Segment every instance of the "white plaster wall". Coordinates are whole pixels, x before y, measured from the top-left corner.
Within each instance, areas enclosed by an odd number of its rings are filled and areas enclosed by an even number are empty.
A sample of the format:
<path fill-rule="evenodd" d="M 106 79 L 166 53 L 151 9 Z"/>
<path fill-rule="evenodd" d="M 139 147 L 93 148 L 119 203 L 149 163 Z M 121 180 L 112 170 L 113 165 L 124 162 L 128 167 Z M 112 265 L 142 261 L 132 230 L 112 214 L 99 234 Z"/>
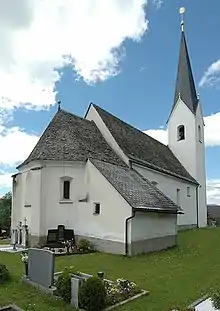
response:
<path fill-rule="evenodd" d="M 170 148 L 182 164 L 195 179 L 200 183 L 201 187 L 199 187 L 199 226 L 202 227 L 206 226 L 207 222 L 206 185 L 205 153 L 204 136 L 204 124 L 203 117 L 200 104 L 198 107 L 195 117 L 182 100 L 179 100 L 169 120 L 168 125 L 168 144 Z M 177 141 L 177 127 L 182 124 L 185 126 L 185 140 Z M 198 127 L 200 124 L 202 135 L 202 144 L 199 140 L 199 134 Z"/>
<path fill-rule="evenodd" d="M 79 208 L 81 208 L 81 204 L 86 204 L 84 203 L 79 203 L 78 200 L 84 198 L 86 194 L 86 187 L 84 177 L 85 163 L 77 162 L 72 162 L 66 163 L 47 161 L 43 169 L 42 174 L 42 181 L 41 224 L 41 236 L 47 235 L 48 229 L 56 229 L 59 224 L 65 225 L 68 228 L 74 229 L 76 233 L 78 230 L 80 221 L 79 216 Z M 62 189 L 61 178 L 65 176 L 72 177 L 70 193 L 70 201 L 63 201 L 61 197 Z"/>
<path fill-rule="evenodd" d="M 127 203 L 108 182 L 90 161 L 86 163 L 78 163 L 74 162 L 65 164 L 65 173 L 63 166 L 59 163 L 47 163 L 42 172 L 42 198 L 41 221 L 41 235 L 46 235 L 48 229 L 57 228 L 58 224 L 62 224 L 69 228 L 74 229 L 76 235 L 88 236 L 96 238 L 101 238 L 116 241 L 124 241 L 125 218 L 131 216 L 131 208 Z M 60 201 L 60 178 L 64 176 L 68 176 L 73 178 L 71 185 L 71 201 L 67 202 Z M 101 211 L 100 215 L 94 215 L 94 202 L 101 203 Z M 85 198 L 88 192 L 88 202 L 78 202 L 79 199 Z"/>
<path fill-rule="evenodd" d="M 88 162 L 86 174 L 87 184 L 88 182 L 89 200 L 89 204 L 88 208 L 87 213 L 83 213 L 81 218 L 84 222 L 85 230 L 93 236 L 114 241 L 125 242 L 125 219 L 132 215 L 132 210 L 130 206 L 121 196 L 115 189 L 106 179 L 96 168 L 91 162 Z M 93 202 L 101 202 L 101 211 L 100 215 L 93 215 Z M 128 236 L 130 240 L 130 230 L 128 227 Z"/>
<path fill-rule="evenodd" d="M 131 238 L 132 242 L 146 239 L 150 239 L 167 236 L 174 235 L 178 234 L 177 233 L 177 215 L 164 214 L 154 213 L 144 213 L 138 212 L 135 217 L 131 221 Z"/>
<path fill-rule="evenodd" d="M 12 228 L 16 228 L 20 220 L 24 225 L 24 218 L 26 218 L 30 233 L 34 235 L 39 235 L 39 231 L 40 219 L 39 221 L 40 213 L 40 192 L 41 174 L 41 170 L 31 170 L 38 165 L 39 167 L 39 163 L 33 163 L 24 167 L 20 170 L 20 174 L 16 175 L 16 182 L 13 183 L 13 192 L 12 215 Z"/>
<path fill-rule="evenodd" d="M 14 183 L 12 179 L 12 204 L 11 223 L 11 228 L 14 229 L 16 228 L 21 218 L 22 209 L 21 200 L 22 195 L 21 191 L 22 187 L 22 177 L 19 173 L 16 177 Z"/>
<path fill-rule="evenodd" d="M 175 108 L 170 117 L 168 124 L 168 146 L 186 169 L 194 178 L 196 175 L 196 171 L 197 167 L 196 160 L 196 140 L 195 121 L 194 116 L 187 106 L 182 100 L 178 100 Z M 177 141 L 177 129 L 179 125 L 185 125 L 185 140 Z"/>
<path fill-rule="evenodd" d="M 201 133 L 202 139 L 200 143 L 199 139 L 199 135 L 198 130 L 197 131 L 197 146 L 196 150 L 197 152 L 196 156 L 197 160 L 197 174 L 196 178 L 197 180 L 200 184 L 200 186 L 198 190 L 199 196 L 199 227 L 203 227 L 207 226 L 207 207 L 206 186 L 206 173 L 205 152 L 204 131 L 204 125 L 202 112 L 200 104 L 199 103 L 197 110 L 196 117 L 197 130 L 198 128 L 199 124 L 201 128 Z"/>
<path fill-rule="evenodd" d="M 136 170 L 150 181 L 155 181 L 158 183 L 157 187 L 168 197 L 174 202 L 177 203 L 177 189 L 180 189 L 179 196 L 179 204 L 182 208 L 185 213 L 177 216 L 178 220 L 178 225 L 197 225 L 197 219 L 196 196 L 196 186 L 186 182 L 182 181 L 179 179 L 171 177 L 149 169 L 139 165 L 133 163 L 132 166 Z M 187 187 L 190 187 L 190 197 L 187 196 Z"/>
<path fill-rule="evenodd" d="M 86 119 L 91 120 L 93 120 L 105 139 L 106 141 L 109 145 L 115 152 L 125 163 L 129 164 L 129 160 L 117 143 L 109 130 L 106 126 L 105 124 L 98 113 L 93 105 L 90 105 L 90 107 L 87 113 L 86 118 Z"/>

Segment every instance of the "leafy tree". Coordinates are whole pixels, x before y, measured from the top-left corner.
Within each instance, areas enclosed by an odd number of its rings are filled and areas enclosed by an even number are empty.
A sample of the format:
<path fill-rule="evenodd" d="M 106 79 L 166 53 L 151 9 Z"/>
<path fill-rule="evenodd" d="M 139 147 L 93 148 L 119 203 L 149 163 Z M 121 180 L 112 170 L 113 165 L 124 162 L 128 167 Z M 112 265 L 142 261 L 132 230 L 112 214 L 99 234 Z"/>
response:
<path fill-rule="evenodd" d="M 9 235 L 10 231 L 11 221 L 11 214 L 12 198 L 12 194 L 11 192 L 7 192 L 0 200 L 0 235 L 2 231 L 2 230 L 6 230 L 6 234 Z"/>

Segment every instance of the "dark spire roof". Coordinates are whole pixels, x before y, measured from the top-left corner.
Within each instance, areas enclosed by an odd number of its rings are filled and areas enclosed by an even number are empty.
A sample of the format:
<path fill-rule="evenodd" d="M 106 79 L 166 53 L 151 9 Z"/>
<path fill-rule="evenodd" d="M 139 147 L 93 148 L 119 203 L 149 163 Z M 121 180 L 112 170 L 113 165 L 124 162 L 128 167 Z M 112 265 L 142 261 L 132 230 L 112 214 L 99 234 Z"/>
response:
<path fill-rule="evenodd" d="M 178 70 L 176 84 L 174 100 L 174 103 L 171 112 L 171 114 L 177 102 L 179 97 L 180 97 L 187 106 L 192 112 L 195 115 L 196 111 L 198 104 L 198 99 L 195 86 L 192 70 L 190 63 L 189 53 L 188 52 L 186 40 L 184 31 L 182 31 L 179 58 Z"/>

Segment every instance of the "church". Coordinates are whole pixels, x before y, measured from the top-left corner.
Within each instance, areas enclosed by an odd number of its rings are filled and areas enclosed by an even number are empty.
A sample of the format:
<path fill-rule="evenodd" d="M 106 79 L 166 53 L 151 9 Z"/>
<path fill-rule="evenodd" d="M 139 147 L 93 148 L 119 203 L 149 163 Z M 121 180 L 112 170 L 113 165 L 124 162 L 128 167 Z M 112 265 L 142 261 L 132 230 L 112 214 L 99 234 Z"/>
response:
<path fill-rule="evenodd" d="M 68 229 L 73 229 L 77 239 L 85 238 L 91 241 L 98 250 L 110 253 L 130 255 L 162 250 L 176 245 L 178 231 L 207 225 L 206 182 L 204 132 L 204 124 L 201 104 L 196 92 L 184 30 L 182 26 L 180 49 L 174 100 L 167 123 L 168 133 L 168 146 L 163 144 L 96 105 L 91 102 L 83 118 L 63 110 L 59 105 L 58 110 L 27 159 L 17 167 L 18 172 L 13 176 L 11 228 L 16 228 L 19 222 L 27 221 L 31 246 L 45 245 L 48 229 L 56 229 L 58 225 L 63 225 Z"/>

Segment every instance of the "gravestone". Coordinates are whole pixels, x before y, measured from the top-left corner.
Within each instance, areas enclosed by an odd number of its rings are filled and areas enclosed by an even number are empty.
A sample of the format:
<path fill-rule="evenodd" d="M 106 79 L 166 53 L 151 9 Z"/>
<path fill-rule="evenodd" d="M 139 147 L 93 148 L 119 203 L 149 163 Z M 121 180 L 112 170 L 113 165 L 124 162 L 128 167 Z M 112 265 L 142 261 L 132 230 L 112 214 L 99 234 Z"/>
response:
<path fill-rule="evenodd" d="M 65 239 L 65 226 L 63 225 L 58 225 L 58 229 L 57 227 L 58 233 L 58 241 L 64 241 Z"/>
<path fill-rule="evenodd" d="M 79 288 L 84 281 L 85 279 L 79 276 L 75 276 L 71 278 L 71 304 L 74 308 L 78 308 L 79 306 L 78 296 Z"/>
<path fill-rule="evenodd" d="M 55 257 L 54 253 L 48 250 L 32 248 L 28 250 L 28 276 L 29 280 L 47 288 L 51 288 L 53 286 L 54 276 L 54 271 Z"/>

